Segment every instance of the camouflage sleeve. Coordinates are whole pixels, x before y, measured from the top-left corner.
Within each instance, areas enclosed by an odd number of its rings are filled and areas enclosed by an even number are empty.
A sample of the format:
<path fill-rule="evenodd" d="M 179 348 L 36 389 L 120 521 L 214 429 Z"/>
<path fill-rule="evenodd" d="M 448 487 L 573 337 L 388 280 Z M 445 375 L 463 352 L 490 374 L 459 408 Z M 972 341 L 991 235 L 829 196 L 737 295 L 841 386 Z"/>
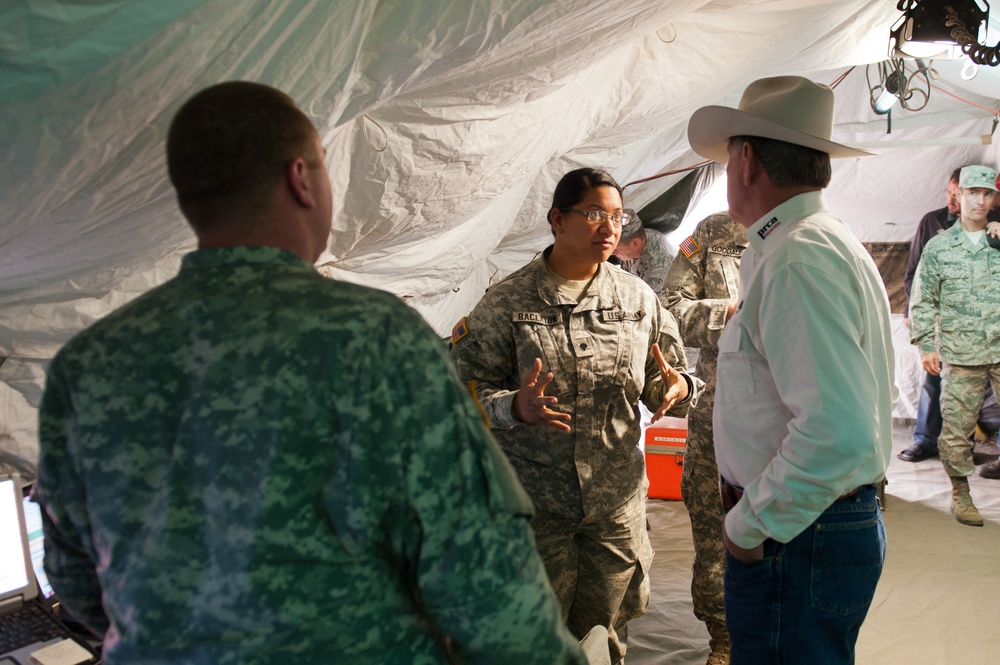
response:
<path fill-rule="evenodd" d="M 700 237 L 696 228 L 694 237 L 699 249 L 688 257 L 682 250 L 672 261 L 665 277 L 661 299 L 664 305 L 676 317 L 684 345 L 695 348 L 718 348 L 718 341 L 725 323 L 729 299 L 705 298 L 706 260 L 705 240 Z"/>
<path fill-rule="evenodd" d="M 492 300 L 484 298 L 468 317 L 463 318 L 453 329 L 451 355 L 461 380 L 483 408 L 490 427 L 499 428 L 512 427 L 521 423 L 513 413 L 513 402 L 521 381 L 516 372 L 517 361 L 515 344 L 509 326 L 509 320 L 504 320 L 505 308 L 491 307 Z"/>
<path fill-rule="evenodd" d="M 645 267 L 644 281 L 658 294 L 661 290 L 664 282 L 664 278 L 673 259 L 667 239 L 666 234 L 660 232 L 653 229 L 646 229 L 647 239 L 643 260 Z"/>
<path fill-rule="evenodd" d="M 394 385 L 411 404 L 395 415 L 386 439 L 409 440 L 401 483 L 407 507 L 401 516 L 416 518 L 396 522 L 409 543 L 403 549 L 411 555 L 418 595 L 435 625 L 448 637 L 455 658 L 461 663 L 585 663 L 580 646 L 562 623 L 561 612 L 535 548 L 530 522 L 531 502 L 465 389 L 460 384 L 442 346 L 429 329 L 404 343 L 402 356 L 389 361 L 395 369 Z"/>
<path fill-rule="evenodd" d="M 44 567 L 51 585 L 68 611 L 97 634 L 103 636 L 110 624 L 101 603 L 102 594 L 95 567 L 97 557 L 90 539 L 90 526 L 83 487 L 71 449 L 74 417 L 71 399 L 61 378 L 58 356 L 50 366 L 39 412 L 39 432 L 40 454 L 36 498 L 41 503 L 44 537 Z"/>
<path fill-rule="evenodd" d="M 937 255 L 936 251 L 925 249 L 919 261 L 910 294 L 909 327 L 911 344 L 917 345 L 922 355 L 937 350 L 935 331 L 937 320 L 940 290 L 940 283 L 937 277 Z"/>
<path fill-rule="evenodd" d="M 696 403 L 704 382 L 685 371 L 686 357 L 676 321 L 667 309 L 659 307 L 659 324 L 656 329 L 653 342 L 657 343 L 667 364 L 677 370 L 688 384 L 689 392 L 687 397 L 673 406 L 666 414 L 671 416 L 682 417 L 686 415 L 690 407 Z M 665 390 L 658 365 L 653 354 L 648 353 L 645 367 L 646 381 L 641 398 L 646 407 L 655 413 L 662 403 Z"/>

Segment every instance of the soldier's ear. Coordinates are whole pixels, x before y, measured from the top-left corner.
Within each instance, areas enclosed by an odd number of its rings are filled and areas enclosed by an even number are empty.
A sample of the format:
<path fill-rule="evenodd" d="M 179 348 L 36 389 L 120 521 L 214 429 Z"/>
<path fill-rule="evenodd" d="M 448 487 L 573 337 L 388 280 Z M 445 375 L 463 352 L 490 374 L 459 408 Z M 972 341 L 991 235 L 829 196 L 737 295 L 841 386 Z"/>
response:
<path fill-rule="evenodd" d="M 555 233 L 557 228 L 561 230 L 562 228 L 564 217 L 562 211 L 556 208 L 551 208 L 548 213 L 548 220 L 553 231 Z"/>

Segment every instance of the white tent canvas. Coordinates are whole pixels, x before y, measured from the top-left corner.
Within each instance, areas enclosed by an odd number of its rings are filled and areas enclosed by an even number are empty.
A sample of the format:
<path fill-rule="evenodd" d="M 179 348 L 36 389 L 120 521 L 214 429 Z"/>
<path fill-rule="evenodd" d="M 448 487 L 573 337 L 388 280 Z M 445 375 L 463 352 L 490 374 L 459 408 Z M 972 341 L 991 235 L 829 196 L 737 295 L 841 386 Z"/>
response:
<path fill-rule="evenodd" d="M 560 174 L 581 165 L 603 167 L 623 183 L 700 162 L 686 142 L 686 123 L 694 109 L 707 104 L 736 105 L 746 83 L 761 76 L 799 74 L 827 84 L 838 81 L 835 139 L 876 149 L 879 157 L 837 161 L 827 200 L 863 241 L 908 241 L 922 213 L 942 205 L 946 176 L 957 164 L 999 162 L 993 129 L 1000 105 L 1000 71 L 982 66 L 974 80 L 963 80 L 958 62 L 934 61 L 940 76 L 923 111 L 893 110 L 891 134 L 885 117 L 872 113 L 865 65 L 886 59 L 889 28 L 900 16 L 895 0 L 462 0 L 377 1 L 253 0 L 102 1 L 14 0 L 0 4 L 0 405 L 0 463 L 32 476 L 37 448 L 35 419 L 47 362 L 70 335 L 173 274 L 195 241 L 176 206 L 166 173 L 163 143 L 170 118 L 181 102 L 203 86 L 232 78 L 262 81 L 288 92 L 315 121 L 326 149 L 335 202 L 333 236 L 318 265 L 330 277 L 376 286 L 405 298 L 443 337 L 491 284 L 529 260 L 551 237 L 543 215 Z M 626 204 L 639 210 L 677 182 L 679 174 L 628 188 Z M 900 323 L 900 375 L 917 372 Z"/>

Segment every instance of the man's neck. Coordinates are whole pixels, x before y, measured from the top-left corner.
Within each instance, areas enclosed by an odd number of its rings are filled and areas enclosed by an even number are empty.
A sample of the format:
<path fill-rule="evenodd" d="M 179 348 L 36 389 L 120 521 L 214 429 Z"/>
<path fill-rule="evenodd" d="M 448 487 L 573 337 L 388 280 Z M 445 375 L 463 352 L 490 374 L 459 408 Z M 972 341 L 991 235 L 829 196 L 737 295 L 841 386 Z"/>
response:
<path fill-rule="evenodd" d="M 823 188 L 810 186 L 778 187 L 767 182 L 766 186 L 758 187 L 754 193 L 755 195 L 748 201 L 743 214 L 738 217 L 730 212 L 733 219 L 747 229 L 751 227 L 765 215 L 780 205 L 801 194 L 814 191 L 821 191 Z"/>
<path fill-rule="evenodd" d="M 959 222 L 963 231 L 970 232 L 975 232 L 984 230 L 986 226 L 986 220 L 985 216 L 982 220 L 977 221 L 964 216 L 959 218 Z"/>
<path fill-rule="evenodd" d="M 264 246 L 291 251 L 310 263 L 315 263 L 322 251 L 323 247 L 317 247 L 305 216 L 296 214 L 297 209 L 281 210 L 271 208 L 257 215 L 247 214 L 235 215 L 231 218 L 220 219 L 207 230 L 196 231 L 199 248 L 246 246 Z"/>

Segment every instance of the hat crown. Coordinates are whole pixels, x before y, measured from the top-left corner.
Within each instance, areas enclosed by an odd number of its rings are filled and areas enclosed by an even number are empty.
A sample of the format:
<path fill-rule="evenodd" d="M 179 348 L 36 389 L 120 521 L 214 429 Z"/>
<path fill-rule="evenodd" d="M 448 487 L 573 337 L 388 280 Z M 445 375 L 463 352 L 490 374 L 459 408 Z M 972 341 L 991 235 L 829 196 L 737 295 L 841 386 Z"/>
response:
<path fill-rule="evenodd" d="M 960 172 L 959 181 L 959 186 L 963 188 L 983 188 L 997 191 L 997 171 L 989 167 L 977 165 L 963 167 Z"/>
<path fill-rule="evenodd" d="M 728 159 L 728 143 L 732 136 L 749 136 L 776 140 L 812 149 L 828 154 L 831 158 L 860 157 L 875 154 L 868 149 L 843 145 L 832 141 L 834 121 L 834 94 L 832 88 L 798 76 L 782 76 L 760 79 L 750 84 L 745 90 L 738 108 L 715 106 L 702 107 L 693 114 L 688 126 L 688 139 L 695 152 L 710 159 L 725 163 Z"/>
<path fill-rule="evenodd" d="M 803 132 L 829 141 L 833 134 L 833 126 L 834 94 L 831 88 L 798 76 L 783 76 L 760 79 L 749 85 L 744 92 L 739 105 L 740 110 L 759 118 L 793 130 Z"/>

